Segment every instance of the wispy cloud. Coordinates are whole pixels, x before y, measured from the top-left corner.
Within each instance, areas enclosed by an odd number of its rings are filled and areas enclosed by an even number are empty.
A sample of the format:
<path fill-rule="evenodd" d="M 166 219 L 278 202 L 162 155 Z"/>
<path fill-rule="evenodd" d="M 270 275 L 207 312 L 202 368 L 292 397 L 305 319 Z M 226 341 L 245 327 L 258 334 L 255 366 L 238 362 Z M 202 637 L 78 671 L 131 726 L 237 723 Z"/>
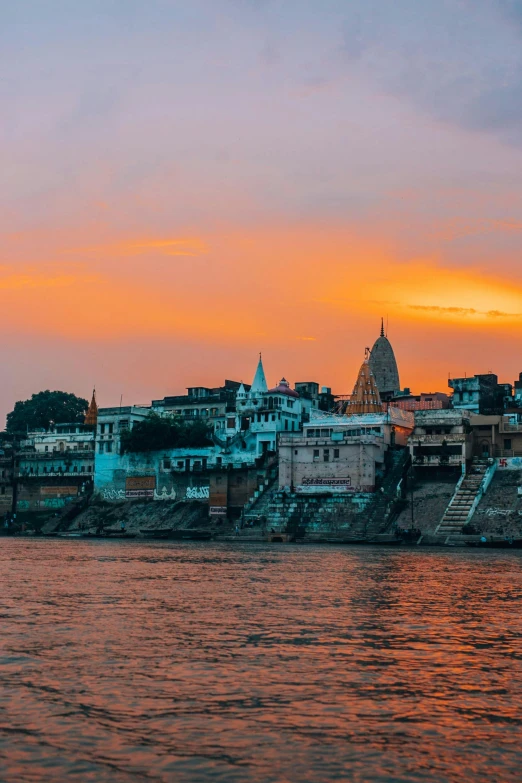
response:
<path fill-rule="evenodd" d="M 115 243 L 73 248 L 63 251 L 67 253 L 83 253 L 99 255 L 126 256 L 153 254 L 172 256 L 198 256 L 208 253 L 208 246 L 204 241 L 198 238 L 188 238 L 168 239 L 125 240 Z"/>
<path fill-rule="evenodd" d="M 410 304 L 406 306 L 412 310 L 452 315 L 471 316 L 478 315 L 493 318 L 503 318 L 501 317 L 513 318 L 522 317 L 522 313 L 511 313 L 498 310 L 481 311 L 474 308 L 468 308 L 452 306 L 448 307 L 429 305 L 414 305 Z"/>

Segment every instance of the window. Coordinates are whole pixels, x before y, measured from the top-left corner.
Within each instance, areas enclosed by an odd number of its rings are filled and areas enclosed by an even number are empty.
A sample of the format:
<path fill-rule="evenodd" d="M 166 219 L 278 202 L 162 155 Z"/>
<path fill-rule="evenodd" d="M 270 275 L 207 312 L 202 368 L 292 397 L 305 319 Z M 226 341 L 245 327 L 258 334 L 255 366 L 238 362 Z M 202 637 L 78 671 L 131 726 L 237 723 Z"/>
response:
<path fill-rule="evenodd" d="M 271 420 L 274 421 L 276 420 L 276 418 L 275 414 L 272 414 L 271 416 Z"/>
<path fill-rule="evenodd" d="M 85 466 L 82 465 L 81 467 L 81 471 L 82 473 L 85 472 Z"/>
<path fill-rule="evenodd" d="M 324 449 L 323 452 L 323 458 L 324 462 L 328 462 L 329 460 L 329 449 Z"/>
<path fill-rule="evenodd" d="M 511 450 L 512 448 L 512 439 L 510 438 L 504 438 L 504 449 Z"/>
<path fill-rule="evenodd" d="M 296 455 L 298 455 L 298 451 L 296 448 L 294 451 L 295 456 Z"/>
<path fill-rule="evenodd" d="M 100 434 L 104 434 L 105 432 L 105 424 L 101 423 L 103 424 L 100 424 Z"/>
<path fill-rule="evenodd" d="M 101 442 L 99 444 L 99 453 L 103 453 L 104 449 L 104 444 L 105 443 Z"/>
<path fill-rule="evenodd" d="M 49 448 L 47 444 L 45 447 L 45 452 L 48 452 L 49 450 Z"/>
<path fill-rule="evenodd" d="M 128 419 L 124 419 L 120 421 L 119 426 L 120 431 L 128 430 L 129 428 L 129 421 Z"/>
<path fill-rule="evenodd" d="M 314 461 L 320 460 L 319 459 L 320 454 L 319 449 L 314 449 L 313 452 L 313 457 Z"/>
<path fill-rule="evenodd" d="M 285 425 L 284 428 L 286 430 L 288 430 L 288 421 L 285 417 L 284 424 Z"/>
<path fill-rule="evenodd" d="M 180 470 L 181 469 L 184 467 L 184 462 L 181 460 L 177 462 L 177 466 Z"/>
<path fill-rule="evenodd" d="M 112 451 L 113 443 L 114 442 L 110 441 L 106 443 L 106 451 L 107 453 L 111 453 Z"/>
<path fill-rule="evenodd" d="M 76 473 L 78 472 L 78 467 L 75 465 L 73 468 L 73 472 Z"/>
<path fill-rule="evenodd" d="M 171 460 L 169 459 L 164 459 L 163 464 L 163 469 L 166 470 L 170 470 L 171 468 Z"/>
<path fill-rule="evenodd" d="M 340 455 L 340 450 L 338 449 L 334 449 L 334 459 L 339 459 Z"/>

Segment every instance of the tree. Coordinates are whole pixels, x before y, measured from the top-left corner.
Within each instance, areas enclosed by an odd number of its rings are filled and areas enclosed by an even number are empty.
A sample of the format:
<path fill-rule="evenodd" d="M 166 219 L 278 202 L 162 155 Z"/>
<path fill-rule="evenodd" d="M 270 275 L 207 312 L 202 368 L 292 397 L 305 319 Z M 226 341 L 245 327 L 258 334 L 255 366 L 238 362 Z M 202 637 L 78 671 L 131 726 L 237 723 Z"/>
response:
<path fill-rule="evenodd" d="M 14 410 L 7 415 L 6 431 L 11 433 L 33 431 L 37 429 L 49 430 L 52 424 L 67 423 L 83 423 L 88 406 L 88 401 L 71 393 L 46 390 L 33 395 L 29 400 L 19 401 L 15 404 Z"/>
<path fill-rule="evenodd" d="M 159 451 L 169 449 L 202 447 L 211 445 L 211 435 L 210 428 L 207 422 L 203 420 L 195 420 L 188 422 L 175 418 L 165 418 L 151 412 L 145 420 L 136 423 L 132 429 L 121 434 L 121 452 L 140 452 Z"/>

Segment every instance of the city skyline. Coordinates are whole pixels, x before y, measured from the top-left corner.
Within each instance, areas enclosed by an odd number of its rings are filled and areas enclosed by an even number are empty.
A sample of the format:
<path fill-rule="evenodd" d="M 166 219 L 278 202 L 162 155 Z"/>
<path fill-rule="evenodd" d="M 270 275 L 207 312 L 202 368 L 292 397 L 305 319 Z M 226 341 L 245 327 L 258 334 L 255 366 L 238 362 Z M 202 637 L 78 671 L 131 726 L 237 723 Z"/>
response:
<path fill-rule="evenodd" d="M 384 314 L 404 385 L 415 391 L 447 391 L 447 377 L 493 371 L 506 383 L 518 378 L 518 335 L 522 321 L 522 217 L 520 95 L 522 80 L 522 18 L 512 2 L 447 3 L 376 2 L 209 2 L 91 3 L 69 8 L 52 0 L 39 8 L 24 0 L 4 10 L 4 77 L 1 87 L 6 119 L 1 130 L 4 178 L 1 218 L 0 317 L 4 339 L 0 420 L 20 400 L 44 388 L 63 389 L 87 397 L 95 384 L 101 405 L 142 402 L 195 385 L 219 385 L 225 376 L 250 382 L 259 349 L 271 382 L 314 380 L 340 394 L 351 392 L 366 346 L 374 343 Z"/>

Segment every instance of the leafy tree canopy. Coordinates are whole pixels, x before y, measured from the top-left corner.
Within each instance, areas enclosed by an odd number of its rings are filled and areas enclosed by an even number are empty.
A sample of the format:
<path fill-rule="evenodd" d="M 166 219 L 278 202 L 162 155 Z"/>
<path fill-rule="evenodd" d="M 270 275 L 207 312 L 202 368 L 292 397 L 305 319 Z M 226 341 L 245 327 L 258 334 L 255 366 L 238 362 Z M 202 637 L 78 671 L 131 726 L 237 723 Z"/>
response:
<path fill-rule="evenodd" d="M 178 418 L 164 418 L 152 412 L 145 420 L 135 423 L 132 429 L 122 433 L 121 440 L 122 453 L 127 452 L 141 452 L 158 451 L 177 448 L 187 448 L 207 446 L 211 445 L 211 432 L 208 423 L 203 420 L 196 420 L 187 422 Z"/>
<path fill-rule="evenodd" d="M 57 424 L 64 423 L 78 423 L 83 422 L 88 406 L 88 401 L 73 394 L 60 391 L 52 391 L 46 390 L 33 395 L 29 400 L 20 401 L 15 404 L 14 410 L 7 415 L 7 421 L 6 430 L 11 433 L 32 431 L 42 428 L 48 431 L 53 423 Z"/>

